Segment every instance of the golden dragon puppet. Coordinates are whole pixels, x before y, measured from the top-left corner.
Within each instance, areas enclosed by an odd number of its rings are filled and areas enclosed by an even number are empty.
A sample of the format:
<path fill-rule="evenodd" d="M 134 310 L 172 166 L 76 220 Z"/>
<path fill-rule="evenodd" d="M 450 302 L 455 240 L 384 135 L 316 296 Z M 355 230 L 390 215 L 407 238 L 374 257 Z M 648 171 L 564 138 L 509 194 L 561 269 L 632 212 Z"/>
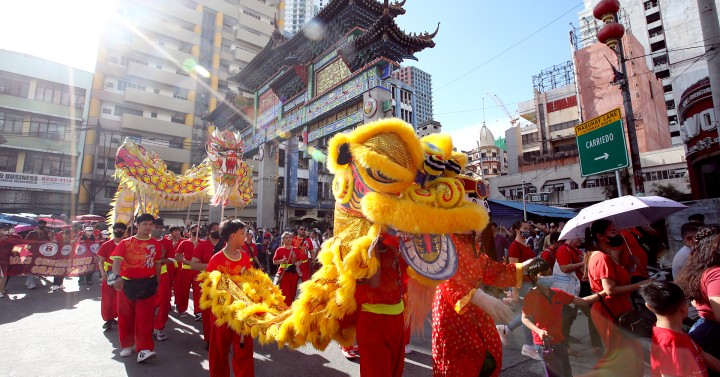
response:
<path fill-rule="evenodd" d="M 484 228 L 488 220 L 487 212 L 481 206 L 466 200 L 463 179 L 458 176 L 467 161 L 466 154 L 454 151 L 449 135 L 434 134 L 419 140 L 411 126 L 397 119 L 386 119 L 358 127 L 352 132 L 335 135 L 329 142 L 328 167 L 335 175 L 332 188 L 336 201 L 333 237 L 323 244 L 318 257 L 323 267 L 301 286 L 301 293 L 289 308 L 285 306 L 281 292 L 262 271 L 251 269 L 237 275 L 225 275 L 218 271 L 201 274 L 202 288 L 201 308 L 211 309 L 219 325 L 226 324 L 239 334 L 250 335 L 264 343 L 275 342 L 295 348 L 310 342 L 316 349 L 324 350 L 332 339 L 346 346 L 354 341 L 353 323 L 345 323 L 359 307 L 354 297 L 357 281 L 370 278 L 378 270 L 379 262 L 373 247 L 382 233 L 399 236 L 401 253 L 408 265 L 410 296 L 405 311 L 406 315 L 424 322 L 436 285 L 454 275 L 458 267 L 458 259 L 455 249 L 457 240 L 469 241 L 471 237 L 453 238 L 449 234 L 466 233 Z M 426 288 L 424 294 L 412 295 L 414 287 Z"/>
<path fill-rule="evenodd" d="M 240 134 L 236 132 L 215 130 L 208 138 L 207 147 L 208 156 L 200 165 L 192 167 L 182 175 L 178 175 L 168 170 L 166 164 L 153 152 L 127 139 L 118 149 L 115 162 L 115 177 L 119 182 L 112 209 L 108 215 L 109 223 L 121 222 L 131 224 L 136 213 L 149 213 L 157 216 L 160 208 L 175 209 L 188 208 L 192 203 L 204 201 L 208 196 L 210 204 L 242 208 L 253 198 L 253 192 L 251 168 L 242 160 L 244 147 Z"/>

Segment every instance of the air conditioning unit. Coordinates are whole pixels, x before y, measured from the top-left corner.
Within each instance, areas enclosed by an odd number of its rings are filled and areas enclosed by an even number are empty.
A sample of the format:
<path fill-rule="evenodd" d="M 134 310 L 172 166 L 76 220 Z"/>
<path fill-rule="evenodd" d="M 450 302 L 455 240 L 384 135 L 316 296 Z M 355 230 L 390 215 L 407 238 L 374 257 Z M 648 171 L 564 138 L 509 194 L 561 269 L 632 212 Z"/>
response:
<path fill-rule="evenodd" d="M 110 82 L 109 81 L 106 85 L 106 87 L 111 88 L 115 87 L 114 86 L 114 83 Z"/>

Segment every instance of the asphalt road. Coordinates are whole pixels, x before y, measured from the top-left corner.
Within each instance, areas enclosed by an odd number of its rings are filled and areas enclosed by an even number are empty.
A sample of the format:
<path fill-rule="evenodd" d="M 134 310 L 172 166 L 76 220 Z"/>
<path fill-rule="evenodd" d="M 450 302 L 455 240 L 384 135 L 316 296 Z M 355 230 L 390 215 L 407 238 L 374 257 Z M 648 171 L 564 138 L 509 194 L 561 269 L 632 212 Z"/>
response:
<path fill-rule="evenodd" d="M 78 286 L 76 277 L 65 279 L 66 290 L 50 293 L 50 280 L 42 279 L 36 290 L 26 290 L 24 277 L 13 277 L 7 287 L 8 295 L 0 300 L 0 342 L 2 349 L 0 360 L 0 376 L 51 376 L 55 377 L 70 376 L 208 376 L 207 354 L 200 334 L 201 324 L 191 316 L 179 318 L 176 313 L 171 313 L 167 329 L 168 340 L 156 343 L 155 350 L 158 356 L 144 364 L 137 364 L 135 352 L 131 357 L 121 358 L 118 354 L 119 343 L 116 330 L 103 333 L 100 315 L 100 289 L 96 279 L 92 287 Z M 343 357 L 338 346 L 333 343 L 323 352 L 305 346 L 297 350 L 279 349 L 274 345 L 261 346 L 256 341 L 254 357 L 256 376 L 339 376 L 359 376 L 359 364 Z M 540 362 L 520 356 L 521 334 L 519 330 L 513 333 L 510 346 L 505 348 L 501 376 L 545 376 Z M 411 343 L 414 352 L 406 356 L 404 376 L 432 376 L 430 326 L 428 322 L 424 336 L 413 336 Z M 573 329 L 574 334 L 585 342 L 578 347 L 585 351 L 582 357 L 570 357 L 575 375 L 589 370 L 596 360 L 590 353 L 588 337 L 578 333 L 587 333 L 584 317 L 579 316 Z"/>

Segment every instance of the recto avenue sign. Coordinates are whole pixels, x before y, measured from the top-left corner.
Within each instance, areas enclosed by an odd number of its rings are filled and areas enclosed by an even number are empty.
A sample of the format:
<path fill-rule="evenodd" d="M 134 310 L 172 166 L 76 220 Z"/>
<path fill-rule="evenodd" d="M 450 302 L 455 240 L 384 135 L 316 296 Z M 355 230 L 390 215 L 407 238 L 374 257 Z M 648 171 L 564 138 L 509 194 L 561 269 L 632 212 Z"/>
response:
<path fill-rule="evenodd" d="M 581 174 L 584 177 L 624 168 L 629 166 L 629 161 L 625 136 L 620 108 L 618 108 L 581 124 L 575 126 L 576 141 L 578 146 Z"/>

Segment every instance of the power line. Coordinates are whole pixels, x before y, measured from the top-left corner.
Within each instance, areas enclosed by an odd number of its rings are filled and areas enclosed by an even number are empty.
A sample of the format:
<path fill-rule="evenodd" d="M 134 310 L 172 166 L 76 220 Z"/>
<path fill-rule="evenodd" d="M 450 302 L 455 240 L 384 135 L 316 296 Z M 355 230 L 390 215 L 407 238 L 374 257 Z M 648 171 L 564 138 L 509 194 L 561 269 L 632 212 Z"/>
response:
<path fill-rule="evenodd" d="M 553 20 L 519 41 L 505 49 L 491 58 L 453 80 L 435 90 L 437 92 L 447 87 L 480 68 L 491 62 L 532 37 L 548 27 L 576 9 L 578 7 L 584 4 L 584 2 L 581 2 L 576 5 L 564 13 Z"/>

